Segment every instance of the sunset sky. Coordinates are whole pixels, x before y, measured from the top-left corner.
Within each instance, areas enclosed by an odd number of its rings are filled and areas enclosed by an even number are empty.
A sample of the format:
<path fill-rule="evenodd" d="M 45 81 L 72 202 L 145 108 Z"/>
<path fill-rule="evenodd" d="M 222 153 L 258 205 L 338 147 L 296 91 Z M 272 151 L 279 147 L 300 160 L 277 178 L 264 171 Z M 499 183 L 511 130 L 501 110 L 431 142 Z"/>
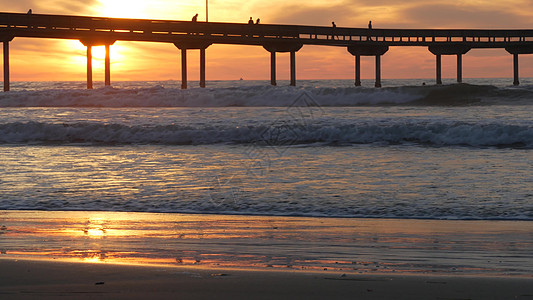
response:
<path fill-rule="evenodd" d="M 473 29 L 482 28 L 505 29 L 533 29 L 533 0 L 463 0 L 458 1 L 438 0 L 434 1 L 416 0 L 295 0 L 291 1 L 273 0 L 209 0 L 209 21 L 224 22 L 245 22 L 251 17 L 260 18 L 263 24 L 296 24 L 329 26 L 333 20 L 340 27 L 365 27 L 370 19 L 375 28 L 430 28 Z M 205 0 L 17 0 L 0 0 L 1 12 L 25 12 L 31 8 L 35 13 L 178 20 L 190 20 L 195 13 L 199 13 L 199 21 L 205 20 Z M 86 63 L 85 48 L 77 41 L 15 38 L 10 44 L 11 81 L 85 80 Z M 111 80 L 157 80 L 180 79 L 180 58 L 178 50 L 173 44 L 132 42 L 117 42 L 111 49 Z M 211 45 L 207 50 L 207 80 L 235 80 L 241 78 L 253 80 L 266 80 L 270 78 L 269 70 L 270 58 L 269 53 L 261 47 L 250 46 Z M 354 59 L 344 48 L 313 46 L 304 46 L 297 54 L 297 79 L 353 79 Z M 382 58 L 382 78 L 433 78 L 435 73 L 435 57 L 424 47 L 393 47 Z M 502 49 L 492 50 L 470 50 L 463 58 L 463 78 L 496 77 L 512 77 L 512 57 Z M 94 80 L 103 80 L 103 47 L 94 48 Z M 520 60 L 520 77 L 533 77 L 533 55 L 521 55 Z M 456 61 L 454 56 L 444 56 L 443 61 L 443 78 L 454 78 L 456 73 Z M 289 79 L 289 55 L 278 54 L 278 79 Z M 189 80 L 198 80 L 198 51 L 189 51 Z M 362 79 L 371 79 L 374 75 L 374 58 L 364 57 L 362 61 Z"/>

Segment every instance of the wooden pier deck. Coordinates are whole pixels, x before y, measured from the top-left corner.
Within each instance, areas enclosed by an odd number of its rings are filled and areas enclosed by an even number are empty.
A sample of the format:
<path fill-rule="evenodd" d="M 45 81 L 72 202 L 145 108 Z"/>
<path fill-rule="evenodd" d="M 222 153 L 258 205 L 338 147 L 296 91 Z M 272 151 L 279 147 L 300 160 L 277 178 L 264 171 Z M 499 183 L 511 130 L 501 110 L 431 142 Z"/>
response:
<path fill-rule="evenodd" d="M 136 41 L 172 43 L 181 50 L 182 74 L 182 88 L 187 88 L 187 50 L 200 49 L 200 86 L 205 87 L 206 60 L 205 49 L 214 44 L 259 45 L 271 53 L 271 84 L 276 86 L 276 52 L 290 52 L 291 85 L 296 85 L 296 53 L 305 45 L 316 45 L 344 47 L 355 57 L 355 85 L 360 85 L 360 56 L 374 56 L 376 64 L 375 87 L 381 87 L 381 58 L 392 46 L 420 46 L 425 47 L 436 56 L 436 83 L 441 85 L 441 55 L 457 55 L 457 81 L 462 83 L 462 56 L 473 48 L 503 48 L 513 56 L 514 84 L 519 85 L 519 70 L 518 55 L 533 53 L 533 30 L 455 30 L 433 29 L 381 29 L 286 25 L 203 22 L 133 19 L 37 14 L 0 13 L 0 39 L 3 43 L 4 91 L 9 91 L 9 42 L 18 37 L 80 40 L 87 48 L 87 87 L 92 89 L 92 66 L 91 47 L 104 45 L 106 49 L 105 68 L 105 84 L 110 85 L 110 66 L 109 47 L 117 41 Z"/>

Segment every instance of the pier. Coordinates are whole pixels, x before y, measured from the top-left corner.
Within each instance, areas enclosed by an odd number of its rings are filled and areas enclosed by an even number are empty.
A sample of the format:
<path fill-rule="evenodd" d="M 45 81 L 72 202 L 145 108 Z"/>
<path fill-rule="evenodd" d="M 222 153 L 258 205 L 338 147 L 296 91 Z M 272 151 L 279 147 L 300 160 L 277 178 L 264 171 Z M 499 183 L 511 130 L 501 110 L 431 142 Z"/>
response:
<path fill-rule="evenodd" d="M 110 48 L 116 41 L 136 41 L 172 43 L 180 50 L 182 88 L 187 89 L 187 50 L 200 50 L 200 87 L 206 87 L 206 49 L 213 44 L 253 45 L 262 47 L 270 53 L 271 69 L 271 84 L 276 86 L 276 53 L 290 53 L 290 85 L 296 85 L 296 53 L 305 45 L 318 45 L 338 47 L 345 47 L 355 60 L 355 86 L 361 86 L 361 75 L 360 64 L 361 56 L 370 56 L 375 58 L 375 87 L 381 87 L 381 58 L 391 47 L 412 46 L 427 47 L 430 52 L 435 55 L 435 84 L 442 84 L 442 55 L 452 55 L 457 57 L 457 82 L 462 82 L 462 58 L 473 48 L 503 48 L 513 57 L 513 85 L 519 85 L 519 54 L 533 54 L 533 30 L 479 30 L 409 29 L 380 29 L 260 24 L 228 23 L 114 18 L 38 14 L 0 13 L 0 39 L 3 44 L 3 59 L 4 91 L 10 90 L 9 43 L 16 37 L 78 40 L 87 47 L 87 88 L 91 89 L 93 85 L 91 47 L 96 46 L 105 46 L 105 85 L 111 85 Z"/>

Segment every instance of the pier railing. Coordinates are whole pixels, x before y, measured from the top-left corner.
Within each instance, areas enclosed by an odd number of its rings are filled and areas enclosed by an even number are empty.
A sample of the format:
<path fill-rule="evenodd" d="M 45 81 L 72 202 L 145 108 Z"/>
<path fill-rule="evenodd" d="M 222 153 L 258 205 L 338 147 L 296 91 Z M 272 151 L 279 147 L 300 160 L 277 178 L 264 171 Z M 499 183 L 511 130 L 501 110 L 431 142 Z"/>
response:
<path fill-rule="evenodd" d="M 484 30 L 414 29 L 378 29 L 312 26 L 231 23 L 201 22 L 161 20 L 127 19 L 55 15 L 0 13 L 0 35 L 5 36 L 12 35 L 26 37 L 50 37 L 72 39 L 98 35 L 112 37 L 117 40 L 126 40 L 164 42 L 173 42 L 176 37 L 186 36 L 200 38 L 207 38 L 215 42 L 228 43 L 240 43 L 258 44 L 263 40 L 275 39 L 280 40 L 298 40 L 304 44 L 320 44 L 346 46 L 354 42 L 377 43 L 393 46 L 428 46 L 435 43 L 467 43 L 474 47 L 499 47 L 503 44 L 533 42 L 533 30 Z"/>

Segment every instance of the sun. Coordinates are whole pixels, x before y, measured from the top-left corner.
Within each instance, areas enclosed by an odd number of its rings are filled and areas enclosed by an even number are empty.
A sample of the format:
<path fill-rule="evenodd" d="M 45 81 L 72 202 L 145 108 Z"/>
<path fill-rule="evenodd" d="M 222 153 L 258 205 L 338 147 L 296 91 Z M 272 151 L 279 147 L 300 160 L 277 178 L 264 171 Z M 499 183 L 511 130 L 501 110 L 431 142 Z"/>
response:
<path fill-rule="evenodd" d="M 141 0 L 99 0 L 100 3 L 98 11 L 105 17 L 124 18 L 147 18 L 148 16 L 149 5 L 151 1 Z"/>

